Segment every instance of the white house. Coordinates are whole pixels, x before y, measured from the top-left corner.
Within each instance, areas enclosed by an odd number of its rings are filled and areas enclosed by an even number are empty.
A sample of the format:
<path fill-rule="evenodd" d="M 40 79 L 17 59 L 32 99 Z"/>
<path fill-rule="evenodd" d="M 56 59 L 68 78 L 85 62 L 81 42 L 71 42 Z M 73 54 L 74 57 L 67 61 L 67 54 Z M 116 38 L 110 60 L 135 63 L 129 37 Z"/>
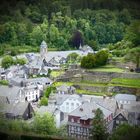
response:
<path fill-rule="evenodd" d="M 33 101 L 37 101 L 40 97 L 40 91 L 38 87 L 34 85 L 30 85 L 30 86 L 25 87 L 24 86 L 23 91 L 25 95 L 25 100 L 30 101 L 28 102 Z"/>
<path fill-rule="evenodd" d="M 65 113 L 70 113 L 71 112 L 81 105 L 82 105 L 83 99 L 78 95 L 70 95 L 67 99 L 66 97 L 66 101 L 65 99 L 59 107 L 60 111 L 64 112 Z"/>

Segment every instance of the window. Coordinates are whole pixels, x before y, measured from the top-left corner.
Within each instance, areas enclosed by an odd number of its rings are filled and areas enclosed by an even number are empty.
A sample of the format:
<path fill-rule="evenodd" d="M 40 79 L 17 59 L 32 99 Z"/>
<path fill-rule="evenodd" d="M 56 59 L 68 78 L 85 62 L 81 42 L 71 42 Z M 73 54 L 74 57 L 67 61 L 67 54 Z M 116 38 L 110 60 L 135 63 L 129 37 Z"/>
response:
<path fill-rule="evenodd" d="M 78 108 L 79 104 L 79 103 L 77 103 L 76 105 Z"/>
<path fill-rule="evenodd" d="M 79 120 L 78 118 L 77 123 L 80 123 L 80 119 Z"/>
<path fill-rule="evenodd" d="M 77 130 L 80 131 L 80 127 L 78 127 Z"/>
<path fill-rule="evenodd" d="M 124 101 L 124 104 L 127 104 L 127 101 Z"/>
<path fill-rule="evenodd" d="M 66 112 L 69 112 L 69 107 L 66 107 Z"/>
<path fill-rule="evenodd" d="M 71 103 L 71 106 L 74 106 L 74 103 Z"/>
<path fill-rule="evenodd" d="M 66 101 L 66 105 L 69 105 L 68 101 L 67 103 Z"/>
<path fill-rule="evenodd" d="M 33 100 L 34 99 L 34 95 L 32 95 Z"/>

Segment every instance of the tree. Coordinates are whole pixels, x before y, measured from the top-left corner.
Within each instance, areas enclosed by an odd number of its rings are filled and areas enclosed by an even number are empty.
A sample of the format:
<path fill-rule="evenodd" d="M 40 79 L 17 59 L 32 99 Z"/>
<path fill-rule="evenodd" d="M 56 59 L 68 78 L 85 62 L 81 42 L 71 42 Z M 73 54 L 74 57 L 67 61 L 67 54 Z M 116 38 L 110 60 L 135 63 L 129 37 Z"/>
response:
<path fill-rule="evenodd" d="M 129 27 L 128 27 L 125 37 L 126 40 L 131 41 L 134 45 L 135 48 L 136 46 L 140 45 L 140 21 L 134 21 L 134 23 L 133 21 Z"/>
<path fill-rule="evenodd" d="M 94 55 L 96 56 L 96 66 L 101 66 L 106 64 L 108 59 L 109 54 L 107 50 L 102 50 L 96 53 L 98 54 Z"/>
<path fill-rule="evenodd" d="M 79 55 L 76 53 L 72 53 L 67 56 L 67 61 L 71 63 L 77 62 L 76 61 Z"/>
<path fill-rule="evenodd" d="M 3 68 L 5 68 L 5 69 L 10 67 L 10 66 L 14 64 L 14 60 L 13 60 L 12 56 L 7 55 L 5 56 L 4 56 L 1 63 Z"/>
<path fill-rule="evenodd" d="M 57 27 L 53 24 L 51 24 L 49 34 L 50 41 L 53 43 L 56 43 L 56 41 L 59 37 L 59 31 Z"/>
<path fill-rule="evenodd" d="M 31 39 L 31 44 L 37 46 L 35 45 L 40 45 L 40 43 L 43 42 L 41 41 L 46 39 L 45 36 L 42 31 L 40 26 L 36 26 L 33 28 L 33 32 L 31 33 L 31 37 L 32 41 Z"/>
<path fill-rule="evenodd" d="M 128 124 L 124 124 L 120 125 L 116 128 L 118 129 L 115 129 L 111 135 L 112 136 L 109 136 L 108 140 L 138 140 L 140 136 L 140 127 L 131 126 Z"/>
<path fill-rule="evenodd" d="M 47 87 L 44 93 L 45 97 L 47 97 L 48 98 L 51 93 L 52 89 L 51 85 L 50 87 Z"/>
<path fill-rule="evenodd" d="M 48 113 L 44 114 L 43 116 L 41 116 L 37 114 L 36 114 L 32 123 L 32 128 L 33 130 L 32 131 L 39 134 L 44 134 L 51 135 L 56 133 L 56 130 L 55 123 L 54 119 L 52 115 Z"/>
<path fill-rule="evenodd" d="M 95 67 L 96 61 L 95 55 L 93 54 L 88 54 L 88 55 L 83 57 L 81 61 L 81 67 L 84 68 L 90 69 L 94 67 Z"/>
<path fill-rule="evenodd" d="M 140 68 L 140 45 L 135 48 L 131 49 L 130 50 L 129 52 L 128 55 L 126 55 L 125 59 L 129 61 L 131 61 L 135 63 L 136 65 L 136 69 Z"/>
<path fill-rule="evenodd" d="M 72 39 L 71 37 L 70 44 L 74 47 L 79 48 L 80 44 L 83 44 L 83 40 L 82 33 L 80 31 L 76 30 L 73 34 Z"/>
<path fill-rule="evenodd" d="M 91 130 L 92 138 L 94 140 L 103 140 L 107 139 L 107 135 L 106 126 L 104 119 L 104 115 L 102 111 L 98 108 L 95 113 L 95 117 L 93 119 L 93 125 Z"/>

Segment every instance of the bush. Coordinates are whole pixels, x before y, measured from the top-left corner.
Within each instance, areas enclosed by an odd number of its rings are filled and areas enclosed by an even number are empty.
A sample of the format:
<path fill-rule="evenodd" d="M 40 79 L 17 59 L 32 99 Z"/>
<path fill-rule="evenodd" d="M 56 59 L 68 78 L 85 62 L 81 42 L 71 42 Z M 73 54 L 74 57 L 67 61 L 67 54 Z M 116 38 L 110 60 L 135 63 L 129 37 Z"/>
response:
<path fill-rule="evenodd" d="M 1 63 L 3 68 L 5 68 L 5 69 L 10 67 L 10 66 L 14 64 L 14 61 L 12 57 L 8 55 L 7 55 L 3 57 L 2 62 L 3 63 Z"/>
<path fill-rule="evenodd" d="M 88 54 L 88 55 L 83 57 L 81 61 L 81 67 L 84 68 L 91 69 L 91 68 L 95 67 L 96 63 L 96 59 L 94 54 Z"/>
<path fill-rule="evenodd" d="M 40 105 L 47 106 L 48 104 L 48 98 L 47 98 L 44 96 L 43 96 L 40 101 Z"/>
<path fill-rule="evenodd" d="M 23 58 L 19 58 L 21 59 L 17 58 L 14 62 L 16 64 L 22 65 L 26 64 L 26 60 Z"/>
<path fill-rule="evenodd" d="M 8 85 L 10 83 L 6 80 L 0 80 L 0 85 Z"/>
<path fill-rule="evenodd" d="M 96 66 L 102 66 L 106 64 L 109 56 L 109 54 L 107 50 L 103 50 L 99 51 L 95 56 L 96 56 Z"/>

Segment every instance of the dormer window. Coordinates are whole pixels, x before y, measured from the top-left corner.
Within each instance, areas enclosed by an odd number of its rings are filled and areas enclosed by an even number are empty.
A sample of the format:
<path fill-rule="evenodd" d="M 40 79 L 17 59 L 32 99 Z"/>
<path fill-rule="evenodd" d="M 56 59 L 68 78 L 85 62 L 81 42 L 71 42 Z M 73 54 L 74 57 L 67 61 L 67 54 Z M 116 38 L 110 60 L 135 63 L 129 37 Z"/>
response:
<path fill-rule="evenodd" d="M 80 108 L 81 113 L 83 110 L 83 108 Z"/>

